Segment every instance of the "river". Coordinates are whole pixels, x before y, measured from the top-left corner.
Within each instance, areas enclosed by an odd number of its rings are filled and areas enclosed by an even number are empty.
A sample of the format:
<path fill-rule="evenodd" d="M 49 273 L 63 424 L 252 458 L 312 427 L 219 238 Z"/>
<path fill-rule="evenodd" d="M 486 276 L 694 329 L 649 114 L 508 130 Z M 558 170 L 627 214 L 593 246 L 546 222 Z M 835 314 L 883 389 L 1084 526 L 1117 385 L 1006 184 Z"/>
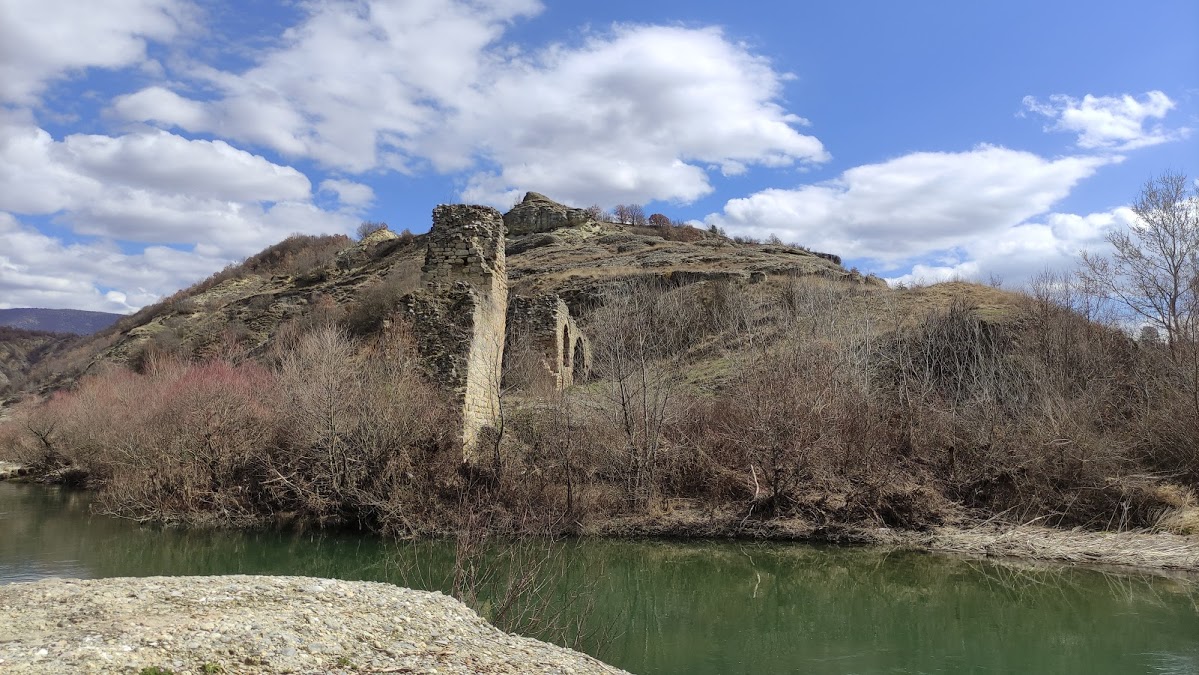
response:
<path fill-rule="evenodd" d="M 581 541 L 559 548 L 563 585 L 595 601 L 585 615 L 591 637 L 581 648 L 631 672 L 644 674 L 787 673 L 831 674 L 936 673 L 1138 673 L 1199 674 L 1199 580 L 1044 566 L 1013 565 L 926 554 L 791 544 Z M 87 493 L 0 482 L 0 584 L 54 576 L 81 577 L 228 574 L 286 574 L 383 581 L 429 589 L 446 589 L 454 548 L 446 543 L 404 544 L 361 536 L 314 533 L 204 531 L 151 527 L 89 513 Z"/>

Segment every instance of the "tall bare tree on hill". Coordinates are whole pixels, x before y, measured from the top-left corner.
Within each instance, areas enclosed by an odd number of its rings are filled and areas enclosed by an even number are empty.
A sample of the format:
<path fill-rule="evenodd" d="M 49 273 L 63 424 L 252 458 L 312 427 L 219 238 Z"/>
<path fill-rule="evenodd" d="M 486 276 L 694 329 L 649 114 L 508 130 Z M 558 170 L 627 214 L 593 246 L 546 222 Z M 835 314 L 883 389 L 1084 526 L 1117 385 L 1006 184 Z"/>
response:
<path fill-rule="evenodd" d="M 1112 231 L 1105 237 L 1113 249 L 1109 257 L 1083 251 L 1081 273 L 1084 282 L 1120 303 L 1148 325 L 1160 330 L 1176 358 L 1180 356 L 1180 348 L 1196 341 L 1196 312 L 1199 308 L 1199 192 L 1181 172 L 1167 172 L 1146 182 L 1132 207 L 1137 219 L 1129 229 Z"/>
<path fill-rule="evenodd" d="M 618 204 L 613 209 L 613 214 L 618 222 L 622 224 L 640 226 L 645 224 L 646 218 L 643 206 L 636 204 Z"/>

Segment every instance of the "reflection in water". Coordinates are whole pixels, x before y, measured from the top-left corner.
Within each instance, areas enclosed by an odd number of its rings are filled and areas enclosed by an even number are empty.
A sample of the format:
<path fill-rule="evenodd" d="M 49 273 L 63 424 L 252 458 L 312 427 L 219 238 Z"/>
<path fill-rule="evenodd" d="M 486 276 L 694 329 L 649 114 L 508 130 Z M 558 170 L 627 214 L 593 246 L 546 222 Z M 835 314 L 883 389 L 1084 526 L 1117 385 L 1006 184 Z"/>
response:
<path fill-rule="evenodd" d="M 1194 582 L 1048 567 L 1018 567 L 929 555 L 782 544 L 688 543 L 587 541 L 569 547 L 574 560 L 564 584 L 577 587 L 599 560 L 603 569 L 590 622 L 617 629 L 603 644 L 585 648 L 635 673 L 1199 673 L 1199 587 Z M 422 588 L 446 589 L 453 548 L 442 543 L 400 544 L 362 536 L 289 533 L 164 530 L 88 514 L 86 494 L 0 483 L 0 584 L 55 575 L 88 577 L 239 573 L 286 574 L 386 581 Z"/>

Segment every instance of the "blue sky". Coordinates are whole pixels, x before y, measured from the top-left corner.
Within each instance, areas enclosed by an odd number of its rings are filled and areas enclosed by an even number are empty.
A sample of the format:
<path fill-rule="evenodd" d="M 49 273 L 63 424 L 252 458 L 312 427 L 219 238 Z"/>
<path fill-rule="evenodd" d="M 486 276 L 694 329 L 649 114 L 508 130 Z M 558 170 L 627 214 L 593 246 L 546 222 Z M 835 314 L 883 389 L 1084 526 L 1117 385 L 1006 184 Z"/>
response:
<path fill-rule="evenodd" d="M 778 237 L 844 256 L 846 263 L 897 281 L 971 278 L 1017 286 L 1042 268 L 1069 268 L 1080 249 L 1102 250 L 1104 234 L 1131 222 L 1127 206 L 1147 179 L 1167 169 L 1199 176 L 1199 8 L 1193 1 L 1103 2 L 681 2 L 486 0 L 324 1 L 0 0 L 0 307 L 43 306 L 130 312 L 292 233 L 351 232 L 364 219 L 425 232 L 435 204 L 468 200 L 505 209 L 527 189 L 576 205 L 632 203 L 736 234 Z"/>

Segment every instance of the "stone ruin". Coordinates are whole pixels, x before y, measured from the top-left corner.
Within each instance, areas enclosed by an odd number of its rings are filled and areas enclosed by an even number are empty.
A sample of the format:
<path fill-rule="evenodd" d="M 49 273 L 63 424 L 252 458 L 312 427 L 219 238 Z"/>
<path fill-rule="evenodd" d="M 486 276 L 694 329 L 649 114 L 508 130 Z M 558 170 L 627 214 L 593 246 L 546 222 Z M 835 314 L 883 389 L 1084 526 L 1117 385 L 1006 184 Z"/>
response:
<path fill-rule="evenodd" d="M 508 333 L 511 339 L 525 343 L 512 346 L 531 350 L 537 357 L 536 373 L 558 390 L 587 380 L 590 374 L 591 360 L 591 348 L 587 337 L 583 334 L 565 302 L 554 293 L 535 297 L 516 296 L 510 301 L 508 313 Z"/>
<path fill-rule="evenodd" d="M 411 319 L 418 352 L 435 379 L 454 394 L 460 404 L 464 462 L 479 463 L 486 458 L 486 430 L 497 426 L 500 414 L 501 377 L 507 336 L 514 335 L 526 343 L 517 346 L 535 351 L 546 376 L 555 388 L 564 388 L 589 376 L 591 349 L 564 301 L 556 295 L 509 299 L 505 255 L 506 218 L 491 207 L 458 204 L 435 207 L 422 273 L 422 289 L 401 299 L 401 308 Z M 512 219 L 520 231 L 537 232 L 588 222 L 580 210 L 561 206 L 536 193 L 530 193 L 520 206 L 526 207 Z"/>

